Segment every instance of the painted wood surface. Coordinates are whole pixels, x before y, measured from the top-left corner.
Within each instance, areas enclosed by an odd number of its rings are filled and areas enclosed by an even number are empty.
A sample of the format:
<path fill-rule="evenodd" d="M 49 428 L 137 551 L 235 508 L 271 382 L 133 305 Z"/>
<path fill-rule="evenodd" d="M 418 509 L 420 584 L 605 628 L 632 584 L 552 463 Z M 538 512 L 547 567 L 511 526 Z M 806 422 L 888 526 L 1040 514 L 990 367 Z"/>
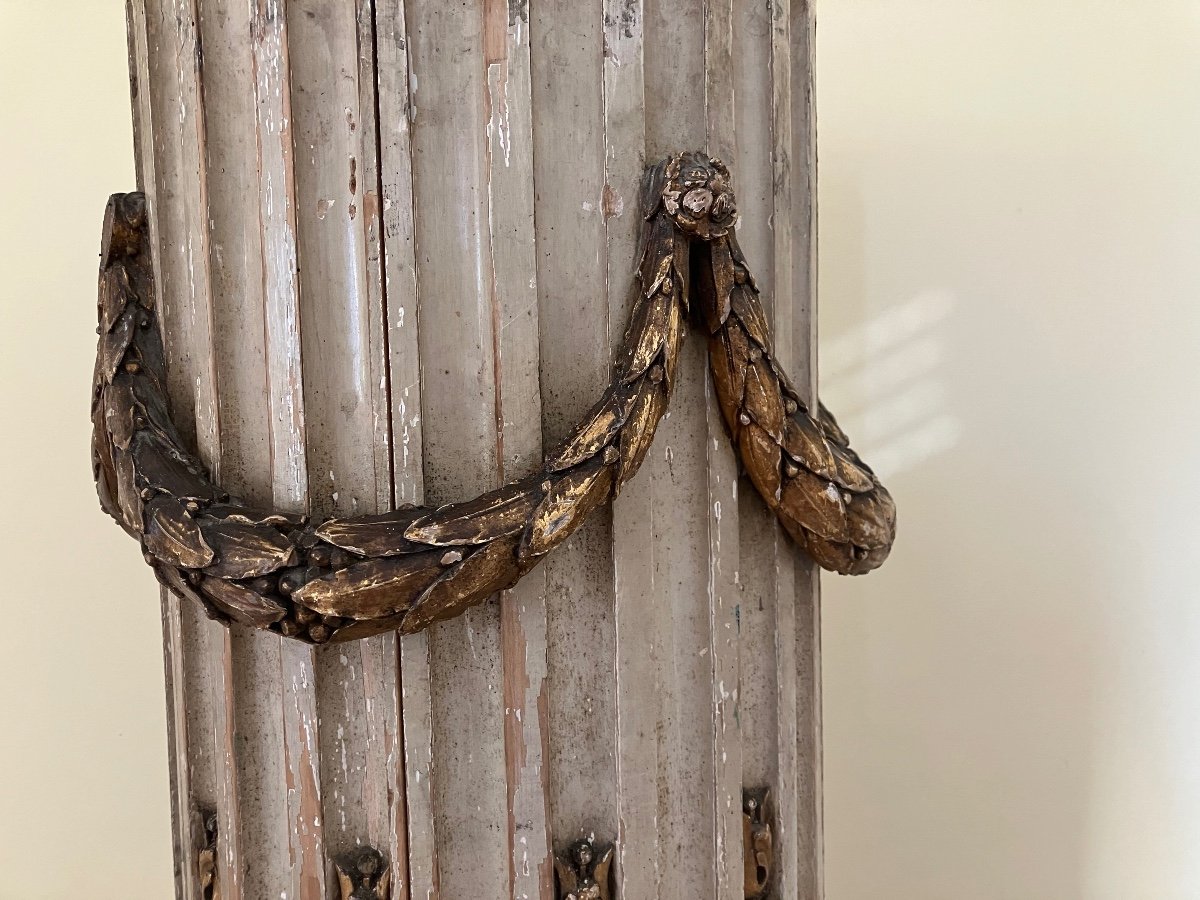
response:
<path fill-rule="evenodd" d="M 321 514 L 457 501 L 529 471 L 594 402 L 627 321 L 638 228 L 637 185 L 647 160 L 701 146 L 730 164 L 742 214 L 739 235 L 774 324 L 779 353 L 803 393 L 814 392 L 812 14 L 804 0 L 590 0 L 542 5 L 500 0 L 251 0 L 128 0 L 139 183 L 148 191 L 174 402 L 207 463 L 248 500 Z M 771 784 L 775 805 L 778 896 L 821 897 L 819 603 L 815 569 L 792 548 L 738 469 L 712 398 L 702 338 L 686 342 L 674 402 L 643 470 L 620 497 L 510 592 L 422 635 L 380 638 L 315 650 L 241 628 L 226 632 L 168 594 L 162 597 L 178 897 L 200 900 L 196 869 L 204 813 L 216 813 L 223 897 L 322 900 L 336 890 L 332 858 L 365 842 L 388 857 L 394 898 L 554 898 L 552 852 L 583 836 L 616 843 L 618 897 L 729 900 L 741 896 L 741 787 Z"/>

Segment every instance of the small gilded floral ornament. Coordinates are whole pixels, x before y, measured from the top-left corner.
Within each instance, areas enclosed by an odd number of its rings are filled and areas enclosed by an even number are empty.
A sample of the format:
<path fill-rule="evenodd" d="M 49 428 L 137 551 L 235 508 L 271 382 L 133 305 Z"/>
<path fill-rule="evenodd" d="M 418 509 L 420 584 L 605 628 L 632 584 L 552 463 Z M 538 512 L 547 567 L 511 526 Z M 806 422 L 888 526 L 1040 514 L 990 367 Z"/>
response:
<path fill-rule="evenodd" d="M 614 851 L 612 845 L 595 846 L 591 838 L 578 841 L 569 847 L 565 854 L 556 856 L 555 865 L 558 878 L 560 900 L 611 900 L 610 883 L 610 871 Z"/>
<path fill-rule="evenodd" d="M 745 858 L 744 895 L 747 900 L 763 900 L 768 896 L 774 861 L 773 836 L 768 809 L 770 789 L 765 787 L 753 790 L 745 790 L 743 796 L 743 838 Z"/>
<path fill-rule="evenodd" d="M 341 855 L 334 861 L 340 890 L 341 900 L 389 900 L 389 890 L 390 872 L 387 862 L 381 853 L 369 846 L 361 846 L 349 852 Z"/>

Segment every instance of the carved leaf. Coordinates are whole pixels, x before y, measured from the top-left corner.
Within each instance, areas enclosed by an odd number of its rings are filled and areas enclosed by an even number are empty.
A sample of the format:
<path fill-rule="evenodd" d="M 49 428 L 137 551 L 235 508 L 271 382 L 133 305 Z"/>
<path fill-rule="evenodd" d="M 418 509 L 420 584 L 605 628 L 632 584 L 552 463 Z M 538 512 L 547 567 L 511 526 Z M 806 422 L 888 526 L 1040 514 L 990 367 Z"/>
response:
<path fill-rule="evenodd" d="M 667 409 L 667 397 L 661 386 L 643 382 L 633 399 L 620 440 L 620 481 L 628 480 L 641 465 L 651 445 L 656 425 Z"/>
<path fill-rule="evenodd" d="M 512 586 L 521 577 L 516 554 L 518 542 L 514 535 L 482 547 L 445 572 L 425 591 L 405 617 L 400 627 L 402 633 L 408 634 L 417 632 L 432 624 L 461 614 L 473 598 L 486 597 Z"/>
<path fill-rule="evenodd" d="M 752 422 L 742 428 L 739 434 L 738 443 L 742 461 L 750 478 L 769 505 L 774 506 L 780 495 L 781 483 L 780 462 L 781 452 L 777 443 L 760 427 L 756 423 Z"/>
<path fill-rule="evenodd" d="M 317 537 L 335 546 L 363 556 L 379 557 L 399 555 L 427 550 L 428 546 L 411 542 L 405 537 L 405 533 L 415 521 L 429 515 L 430 510 L 422 507 L 408 510 L 399 510 L 377 515 L 359 517 L 351 519 L 331 519 L 318 526 L 315 532 Z"/>
<path fill-rule="evenodd" d="M 146 415 L 148 427 L 154 431 L 164 440 L 176 446 L 181 446 L 183 442 L 177 428 L 170 417 L 169 410 L 162 392 L 152 379 L 144 372 L 137 377 L 132 377 L 125 373 L 119 373 L 113 382 L 129 384 L 134 393 L 140 406 L 140 411 Z"/>
<path fill-rule="evenodd" d="M 625 408 L 628 403 L 628 396 L 610 390 L 594 407 L 590 414 L 558 451 L 547 459 L 546 468 L 552 472 L 564 470 L 594 456 L 615 438 L 625 420 Z"/>
<path fill-rule="evenodd" d="M 895 528 L 895 507 L 891 495 L 881 486 L 878 490 L 868 494 L 852 495 L 849 504 L 849 536 L 855 545 L 869 549 L 879 549 L 890 546 L 894 538 Z"/>
<path fill-rule="evenodd" d="M 209 601 L 193 588 L 177 569 L 169 565 L 155 564 L 153 569 L 158 580 L 177 595 L 181 600 L 194 603 L 207 612 L 212 608 Z"/>
<path fill-rule="evenodd" d="M 639 303 L 635 313 L 636 341 L 628 358 L 622 367 L 623 380 L 627 383 L 635 380 L 645 373 L 661 352 L 669 330 L 671 310 L 675 303 L 671 294 L 657 293 L 650 298 Z"/>
<path fill-rule="evenodd" d="M 248 579 L 268 574 L 288 565 L 298 563 L 294 547 L 276 528 L 266 525 L 252 525 L 230 519 L 220 520 L 205 516 L 199 521 L 202 532 L 215 554 L 215 560 L 205 568 L 206 573 L 219 578 Z"/>
<path fill-rule="evenodd" d="M 765 360 L 760 358 L 748 366 L 746 370 L 744 395 L 742 402 L 743 410 L 778 442 L 782 443 L 785 414 L 781 395 Z"/>
<path fill-rule="evenodd" d="M 299 603 L 323 615 L 335 615 L 355 619 L 365 619 L 390 615 L 410 607 L 416 599 L 441 573 L 442 551 L 429 551 L 405 556 L 367 560 L 308 582 L 293 593 L 293 598 Z"/>
<path fill-rule="evenodd" d="M 114 445 L 123 450 L 128 449 L 135 433 L 134 423 L 136 410 L 136 400 L 132 387 L 127 380 L 118 379 L 104 389 L 103 400 L 105 411 L 105 425 Z"/>
<path fill-rule="evenodd" d="M 826 540 L 799 527 L 797 532 L 789 531 L 800 547 L 812 557 L 814 561 L 824 569 L 842 574 L 853 574 L 857 572 L 853 545 L 846 543 L 839 543 Z"/>
<path fill-rule="evenodd" d="M 770 337 L 770 329 L 762 306 L 757 294 L 745 286 L 737 286 L 732 293 L 732 310 L 749 337 L 765 352 L 770 353 L 772 345 Z"/>
<path fill-rule="evenodd" d="M 201 581 L 200 590 L 209 599 L 211 603 L 231 618 L 254 627 L 264 628 L 283 619 L 287 611 L 282 604 L 270 598 L 262 596 L 250 589 L 223 579 L 205 576 Z"/>
<path fill-rule="evenodd" d="M 219 500 L 219 489 L 207 480 L 199 463 L 183 455 L 150 432 L 139 432 L 132 444 L 132 453 L 138 473 L 156 490 L 167 493 L 179 499 Z"/>
<path fill-rule="evenodd" d="M 721 238 L 709 244 L 711 259 L 711 271 L 715 293 L 709 317 L 706 323 L 710 334 L 715 333 L 728 319 L 731 309 L 731 294 L 734 288 L 734 275 L 733 260 L 727 238 Z"/>
<path fill-rule="evenodd" d="M 731 254 L 732 254 L 734 261 L 745 275 L 748 285 L 756 293 L 760 293 L 759 288 L 749 267 L 745 256 L 736 238 L 736 234 L 731 232 L 730 237 Z"/>
<path fill-rule="evenodd" d="M 599 458 L 594 459 L 560 476 L 552 482 L 549 490 L 530 518 L 519 551 L 519 557 L 522 561 L 543 555 L 567 537 L 595 507 L 609 498 L 612 482 L 612 469 Z"/>
<path fill-rule="evenodd" d="M 875 481 L 867 471 L 860 467 L 848 457 L 845 451 L 839 448 L 834 454 L 836 466 L 836 471 L 833 477 L 836 482 L 844 488 L 852 492 L 859 493 L 872 491 L 875 487 Z"/>
<path fill-rule="evenodd" d="M 436 546 L 466 545 L 485 542 L 522 530 L 530 513 L 540 498 L 530 489 L 534 482 L 527 480 L 505 486 L 473 500 L 443 507 L 413 523 L 404 534 L 409 540 Z"/>
<path fill-rule="evenodd" d="M 135 468 L 131 454 L 118 448 L 110 448 L 117 481 L 117 501 L 120 512 L 119 519 L 126 531 L 139 536 L 143 530 L 142 503 L 136 483 Z"/>
<path fill-rule="evenodd" d="M 843 542 L 850 540 L 845 506 L 840 489 L 834 484 L 818 477 L 803 469 L 799 469 L 794 477 L 785 479 L 781 491 L 781 515 L 785 514 L 818 536 L 832 541 Z"/>
<path fill-rule="evenodd" d="M 110 383 L 118 370 L 131 343 L 137 326 L 137 322 L 140 312 L 133 308 L 127 308 L 112 329 L 101 333 L 98 349 L 97 374 L 106 383 Z"/>
<path fill-rule="evenodd" d="M 198 569 L 210 565 L 215 553 L 206 540 L 199 526 L 181 503 L 169 496 L 159 495 L 149 501 L 145 509 L 145 547 L 158 559 L 166 563 L 187 569 Z"/>
<path fill-rule="evenodd" d="M 102 334 L 110 332 L 134 296 L 134 291 L 129 278 L 129 274 L 125 266 L 119 264 L 105 269 L 100 273 L 98 289 L 98 316 L 100 329 Z"/>
<path fill-rule="evenodd" d="M 682 235 L 674 234 L 672 238 L 675 271 L 680 282 L 678 295 L 682 300 L 685 309 L 689 309 L 690 299 L 692 291 L 690 265 L 690 244 Z"/>
<path fill-rule="evenodd" d="M 849 447 L 849 439 L 845 432 L 841 429 L 836 420 L 823 403 L 818 402 L 818 414 L 821 427 L 831 441 L 840 446 Z"/>
<path fill-rule="evenodd" d="M 408 614 L 407 610 L 380 617 L 353 621 L 337 629 L 331 639 L 331 643 L 343 643 L 390 632 L 394 632 L 401 628 Z"/>
<path fill-rule="evenodd" d="M 679 352 L 683 341 L 685 325 L 683 312 L 684 306 L 678 300 L 678 285 L 670 307 L 664 344 L 664 351 L 662 356 L 666 387 L 669 394 L 675 382 L 675 372 L 678 364 Z"/>
<path fill-rule="evenodd" d="M 748 344 L 744 333 L 738 327 L 729 327 L 712 336 L 709 341 L 710 368 L 719 405 L 723 416 L 732 436 L 736 438 L 741 425 L 738 419 L 744 393 L 745 373 L 744 360 L 748 359 Z"/>
<path fill-rule="evenodd" d="M 105 412 L 101 404 L 97 404 L 92 413 L 93 423 L 92 452 L 94 475 L 102 508 L 115 519 L 121 520 L 121 510 L 117 499 L 119 490 L 116 470 L 112 455 L 112 448 L 108 440 L 104 425 Z"/>
<path fill-rule="evenodd" d="M 804 415 L 790 417 L 785 424 L 784 439 L 784 447 L 790 457 L 802 466 L 823 478 L 832 480 L 837 477 L 837 468 L 833 450 L 826 441 L 818 426 Z"/>
<path fill-rule="evenodd" d="M 229 521 L 247 525 L 269 525 L 280 529 L 301 527 L 306 520 L 303 515 L 256 509 L 239 503 L 231 502 L 229 503 L 212 503 L 205 508 L 205 514 L 210 518 Z"/>

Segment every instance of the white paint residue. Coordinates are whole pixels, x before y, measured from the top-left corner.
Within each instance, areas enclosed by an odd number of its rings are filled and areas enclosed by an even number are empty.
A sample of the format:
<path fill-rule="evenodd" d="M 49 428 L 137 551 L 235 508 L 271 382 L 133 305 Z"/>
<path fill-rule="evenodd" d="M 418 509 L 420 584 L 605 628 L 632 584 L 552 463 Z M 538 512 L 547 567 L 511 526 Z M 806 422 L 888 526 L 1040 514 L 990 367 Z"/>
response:
<path fill-rule="evenodd" d="M 840 493 L 836 485 L 829 483 L 825 489 L 825 493 L 829 498 L 832 501 L 836 503 L 840 500 Z"/>

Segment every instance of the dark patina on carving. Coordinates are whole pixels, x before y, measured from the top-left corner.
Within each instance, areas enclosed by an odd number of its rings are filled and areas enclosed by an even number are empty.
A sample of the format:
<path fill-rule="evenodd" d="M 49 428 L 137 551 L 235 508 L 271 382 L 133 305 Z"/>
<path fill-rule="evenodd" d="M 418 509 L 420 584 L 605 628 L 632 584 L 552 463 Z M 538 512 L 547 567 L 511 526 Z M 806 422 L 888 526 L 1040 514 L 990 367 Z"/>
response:
<path fill-rule="evenodd" d="M 770 789 L 765 787 L 752 790 L 744 790 L 743 798 L 744 895 L 747 900 L 763 900 L 768 897 L 774 868 L 774 856 L 773 833 L 769 811 Z"/>
<path fill-rule="evenodd" d="M 823 406 L 808 407 L 778 364 L 757 287 L 735 238 L 736 208 L 727 168 L 704 153 L 684 153 L 650 168 L 643 184 L 641 210 L 646 222 L 634 274 L 638 295 L 607 391 L 564 443 L 547 456 L 539 473 L 463 503 L 312 522 L 303 516 L 254 509 L 229 496 L 188 449 L 168 412 L 163 349 L 156 313 L 145 201 L 141 194 L 113 195 L 106 212 L 99 286 L 99 340 L 92 401 L 94 470 L 101 504 L 140 544 L 159 581 L 221 621 L 235 621 L 313 643 L 350 640 L 387 631 L 416 632 L 510 587 L 575 530 L 594 508 L 611 501 L 643 462 L 671 396 L 687 317 L 693 312 L 709 339 L 709 358 L 716 398 L 743 467 L 789 535 L 825 569 L 847 574 L 865 573 L 884 562 L 895 535 L 895 509 L 890 496 Z"/>
<path fill-rule="evenodd" d="M 369 846 L 362 846 L 337 857 L 334 861 L 335 870 L 337 875 L 341 900 L 389 900 L 390 871 L 386 860 L 380 852 Z"/>
<path fill-rule="evenodd" d="M 202 900 L 221 900 L 221 894 L 217 861 L 218 820 L 215 812 L 205 812 L 201 814 L 204 833 L 204 844 L 197 856 L 198 877 Z"/>
<path fill-rule="evenodd" d="M 563 853 L 556 856 L 555 864 L 560 900 L 611 900 L 611 865 L 614 853 L 613 845 L 595 845 L 591 838 L 586 838 L 574 843 Z"/>

